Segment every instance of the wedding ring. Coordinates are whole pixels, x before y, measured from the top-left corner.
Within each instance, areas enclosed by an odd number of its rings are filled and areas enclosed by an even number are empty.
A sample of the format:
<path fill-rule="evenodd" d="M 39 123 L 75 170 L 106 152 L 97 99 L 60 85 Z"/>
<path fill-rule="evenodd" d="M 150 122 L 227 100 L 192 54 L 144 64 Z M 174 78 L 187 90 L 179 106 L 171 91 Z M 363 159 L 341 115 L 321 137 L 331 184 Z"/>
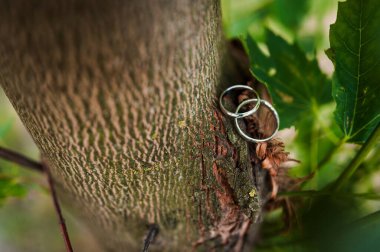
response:
<path fill-rule="evenodd" d="M 275 118 L 276 122 L 276 128 L 272 134 L 268 137 L 263 139 L 256 139 L 249 136 L 240 128 L 238 121 L 239 118 L 235 117 L 235 125 L 239 134 L 246 140 L 254 143 L 263 142 L 267 141 L 271 139 L 275 136 L 279 129 L 280 123 L 279 116 L 277 112 L 273 106 L 267 101 L 265 100 L 261 100 L 261 104 L 264 104 L 273 114 Z M 237 108 L 235 112 L 235 114 L 239 114 L 239 110 L 245 105 L 249 103 L 258 102 L 259 99 L 247 99 L 240 103 Z M 256 112 L 257 108 L 255 111 Z"/>
<path fill-rule="evenodd" d="M 253 114 L 257 111 L 260 105 L 261 100 L 258 93 L 254 89 L 249 86 L 245 85 L 235 85 L 228 88 L 220 95 L 219 102 L 220 107 L 223 112 L 227 115 L 236 119 L 242 118 Z M 228 110 L 224 107 L 223 103 L 223 99 L 225 95 L 229 92 L 235 89 L 244 89 L 248 90 L 252 92 L 256 95 L 257 98 L 255 99 L 256 103 L 255 107 L 250 110 L 245 112 L 239 113 L 239 111 L 242 106 L 239 105 L 239 106 L 235 113 Z"/>

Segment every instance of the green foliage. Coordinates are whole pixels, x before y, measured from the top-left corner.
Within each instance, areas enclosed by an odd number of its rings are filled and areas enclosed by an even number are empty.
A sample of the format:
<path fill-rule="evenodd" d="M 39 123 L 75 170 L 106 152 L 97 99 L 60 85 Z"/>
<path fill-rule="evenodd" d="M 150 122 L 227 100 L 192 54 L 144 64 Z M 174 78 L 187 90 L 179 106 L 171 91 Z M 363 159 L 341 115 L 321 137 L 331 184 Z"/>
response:
<path fill-rule="evenodd" d="M 250 35 L 247 39 L 247 46 L 251 63 L 251 71 L 255 77 L 267 86 L 281 118 L 281 128 L 284 128 L 299 124 L 305 119 L 314 115 L 317 108 L 326 103 L 332 101 L 331 92 L 331 86 L 330 82 L 320 70 L 316 60 L 308 60 L 305 55 L 297 45 L 290 45 L 283 39 L 268 30 L 266 38 L 266 42 L 269 52 L 269 56 L 266 56 L 259 48 Z"/>
<path fill-rule="evenodd" d="M 10 166 L 11 165 L 7 164 L 1 160 L 0 161 L 0 207 L 8 197 L 19 197 L 24 196 L 26 192 L 26 188 L 24 186 L 17 182 L 17 176 L 14 176 L 14 174 L 10 174 L 10 172 L 6 172 L 4 168 L 9 168 Z M 3 124 L 0 124 L 0 143 L 3 138 L 11 131 L 12 124 L 12 120 L 7 119 Z"/>
<path fill-rule="evenodd" d="M 228 38 L 238 37 L 242 35 L 250 34 L 257 40 L 262 41 L 265 37 L 265 27 L 269 26 L 272 28 L 278 27 L 278 30 L 290 37 L 294 37 L 302 22 L 302 21 L 308 10 L 310 5 L 311 0 L 294 0 L 290 1 L 286 0 L 222 0 L 223 20 L 226 34 Z"/>
<path fill-rule="evenodd" d="M 264 251 L 364 251 L 371 251 L 380 245 L 378 240 L 379 212 L 368 214 L 379 209 L 379 204 L 378 187 L 373 178 L 375 174 L 379 175 L 379 142 L 380 102 L 378 97 L 380 72 L 380 0 L 348 0 L 336 6 L 337 1 L 325 0 L 306 2 L 297 6 L 296 1 L 261 1 L 257 0 L 249 9 L 247 1 L 238 1 L 246 4 L 228 17 L 237 22 L 231 25 L 225 20 L 224 24 L 229 37 L 235 37 L 240 33 L 250 58 L 250 69 L 255 78 L 267 86 L 274 104 L 280 115 L 281 128 L 296 127 L 296 137 L 286 144 L 288 150 L 302 163 L 290 171 L 292 175 L 298 177 L 313 174 L 313 178 L 303 184 L 300 191 L 285 193 L 288 197 L 305 197 L 301 204 L 298 200 L 293 218 L 303 229 L 293 228 L 287 236 L 278 235 L 284 229 L 282 215 L 277 212 L 275 218 L 271 212 L 261 232 L 265 238 L 263 243 L 259 244 L 257 249 Z M 326 53 L 333 63 L 334 71 L 331 79 L 323 74 L 318 65 L 326 64 L 323 51 L 330 46 Z M 329 36 L 331 45 L 328 45 L 327 26 L 326 20 L 332 20 L 331 11 L 338 12 L 336 22 L 331 27 Z M 367 214 L 367 225 L 358 218 Z M 360 239 L 361 245 L 351 242 L 354 237 Z M 362 144 L 364 145 L 350 145 L 346 142 Z M 275 11 L 274 5 L 280 6 L 285 4 Z M 240 20 L 246 20 L 243 26 Z M 240 11 L 245 14 L 239 17 Z"/>
<path fill-rule="evenodd" d="M 281 120 L 280 124 L 281 128 L 287 128 L 291 126 L 295 126 L 298 133 L 293 145 L 297 148 L 302 159 L 302 164 L 292 172 L 299 176 L 305 176 L 316 170 L 318 165 L 339 140 L 336 133 L 335 126 L 330 119 L 331 115 L 326 115 L 325 110 L 329 110 L 330 104 L 333 100 L 331 94 L 331 81 L 321 71 L 315 58 L 310 60 L 306 56 L 296 43 L 292 45 L 270 31 L 267 31 L 266 41 L 266 45 L 269 55 L 265 55 L 251 36 L 247 36 L 246 45 L 251 64 L 251 72 L 257 79 L 268 87 L 275 106 L 279 113 Z"/>
<path fill-rule="evenodd" d="M 9 162 L 4 162 L 4 161 L 0 159 L 0 207 L 6 200 L 7 199 L 11 197 L 21 197 L 25 195 L 27 191 L 27 187 L 25 183 L 19 182 L 22 177 L 21 175 L 20 177 L 20 172 L 18 167 L 15 167 L 15 165 Z"/>
<path fill-rule="evenodd" d="M 0 145 L 3 147 L 12 149 L 20 152 L 25 153 L 29 156 L 36 157 L 38 154 L 35 147 L 32 143 L 29 136 L 25 134 L 26 132 L 13 109 L 1 89 L 0 90 Z M 6 203 L 6 199 L 13 197 L 21 197 L 25 195 L 30 186 L 29 182 L 32 174 L 33 177 L 33 172 L 21 170 L 19 166 L 14 164 L 15 163 L 5 161 L 0 158 L 0 206 Z"/>
<path fill-rule="evenodd" d="M 309 10 L 304 19 L 305 20 L 298 30 L 296 35 L 296 39 L 302 49 L 306 52 L 310 54 L 315 54 L 316 51 L 322 53 L 321 51 L 326 49 L 329 45 L 328 37 L 326 35 L 328 28 L 327 24 L 329 24 L 336 13 L 337 9 L 337 4 L 338 0 L 320 0 L 316 1 L 310 1 Z M 288 12 L 289 16 L 293 12 Z"/>
<path fill-rule="evenodd" d="M 348 140 L 351 142 L 363 143 L 378 124 L 380 121 L 380 100 L 378 96 L 379 92 L 380 70 L 380 1 L 376 0 L 350 0 L 339 4 L 336 24 L 331 25 L 330 32 L 330 36 L 331 48 L 328 52 L 330 59 L 334 62 L 335 68 L 333 95 L 337 104 L 335 115 L 338 123 Z"/>
<path fill-rule="evenodd" d="M 223 22 L 225 30 L 226 36 L 229 38 L 237 37 L 245 34 L 251 29 L 258 37 L 262 36 L 263 31 L 262 27 L 265 20 L 268 16 L 270 12 L 270 7 L 273 1 L 271 0 L 258 1 L 252 0 L 222 0 Z M 253 26 L 257 27 L 251 28 Z"/>
<path fill-rule="evenodd" d="M 310 5 L 310 0 L 291 0 L 293 1 L 285 0 L 277 0 L 273 2 L 272 11 L 274 18 L 279 22 L 285 27 L 294 32 L 299 29 L 305 16 L 306 15 Z"/>
<path fill-rule="evenodd" d="M 317 1 L 307 0 L 222 0 L 223 25 L 226 36 L 230 38 L 244 37 L 248 34 L 253 37 L 256 42 L 265 42 L 265 30 L 268 28 L 290 41 L 297 41 L 301 48 L 307 53 L 314 54 L 316 50 L 325 50 L 329 45 L 327 36 L 325 36 L 326 30 L 326 25 L 320 25 L 328 23 L 329 16 L 336 14 L 337 0 L 319 0 Z"/>
<path fill-rule="evenodd" d="M 19 197 L 23 196 L 26 192 L 25 187 L 21 185 L 21 184 L 17 182 L 17 176 L 15 176 L 9 172 L 6 172 L 4 168 L 10 168 L 10 165 L 0 160 L 0 207 L 8 197 Z M 0 143 L 2 142 L 1 140 L 10 133 L 12 125 L 12 119 L 11 121 L 9 117 L 4 123 L 0 124 Z"/>
<path fill-rule="evenodd" d="M 367 20 L 369 15 L 362 15 L 365 8 L 356 2 L 355 6 L 349 8 L 351 17 L 359 23 L 366 19 L 366 26 L 363 30 L 351 32 L 352 26 L 347 27 L 347 18 L 339 18 L 339 13 L 337 22 L 330 31 L 330 38 L 332 42 L 332 47 L 329 51 L 329 56 L 334 59 L 336 69 L 333 80 L 335 89 L 331 90 L 332 82 L 321 71 L 315 58 L 309 59 L 296 43 L 292 45 L 285 40 L 268 30 L 264 40 L 267 51 L 263 50 L 250 34 L 244 42 L 248 51 L 251 64 L 251 72 L 258 80 L 267 85 L 275 106 L 279 112 L 281 120 L 281 128 L 296 127 L 297 136 L 292 145 L 297 148 L 303 162 L 297 169 L 293 169 L 293 174 L 303 176 L 318 171 L 329 162 L 345 141 L 358 142 L 364 142 L 363 136 L 367 137 L 378 123 L 380 119 L 379 109 L 380 103 L 376 97 L 376 88 L 375 83 L 380 72 L 375 70 L 380 67 L 379 45 L 375 50 L 375 54 L 368 56 L 362 56 L 365 60 L 358 59 L 358 55 L 353 55 L 352 51 L 347 51 L 347 44 L 343 41 L 355 41 L 359 32 L 364 38 L 364 30 L 374 30 L 370 24 L 377 23 Z M 319 189 L 338 177 L 338 173 L 330 174 L 324 170 L 324 176 L 317 176 L 313 181 L 312 189 Z M 332 114 L 324 114 L 325 108 L 331 108 L 332 96 L 333 94 L 337 104 L 335 115 L 338 120 L 335 122 L 331 120 Z M 374 34 L 361 48 L 373 48 L 372 42 L 378 44 L 379 31 L 377 30 L 369 33 Z M 347 65 L 357 68 L 357 77 L 347 74 Z M 339 127 L 344 128 L 348 123 L 351 127 L 349 132 L 345 129 L 344 136 L 336 129 Z M 364 71 L 360 72 L 362 66 L 368 63 L 367 61 L 371 61 L 373 65 Z M 339 29 L 335 28 L 342 19 L 346 25 Z M 372 18 L 377 20 L 379 11 L 372 11 Z M 339 76 L 343 77 L 346 84 L 339 86 Z M 373 9 L 378 9 L 379 4 L 375 4 Z M 364 50 L 362 55 L 371 54 Z M 334 41 L 340 46 L 334 47 Z M 336 39 L 344 36 L 344 40 Z M 348 10 L 343 6 L 343 12 Z M 347 119 L 350 114 L 353 119 Z M 342 3 L 338 9 L 342 9 Z M 373 78 L 367 80 L 368 76 Z"/>
<path fill-rule="evenodd" d="M 1 206 L 6 198 L 11 197 L 20 197 L 25 195 L 26 191 L 25 187 L 17 182 L 16 179 L 9 177 L 3 176 L 5 175 L 0 174 L 0 206 Z"/>

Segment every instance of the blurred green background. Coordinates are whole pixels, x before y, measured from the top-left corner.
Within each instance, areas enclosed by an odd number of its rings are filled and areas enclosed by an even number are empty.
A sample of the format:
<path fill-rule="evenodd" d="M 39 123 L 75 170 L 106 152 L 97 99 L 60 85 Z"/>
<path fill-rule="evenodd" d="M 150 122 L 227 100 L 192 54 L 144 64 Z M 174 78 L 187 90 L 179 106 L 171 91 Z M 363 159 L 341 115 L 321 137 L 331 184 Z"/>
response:
<path fill-rule="evenodd" d="M 376 154 L 380 147 L 379 143 L 362 165 L 345 191 L 337 199 L 314 198 L 306 193 L 307 200 L 291 198 L 290 204 L 296 207 L 291 229 L 284 221 L 284 209 L 278 209 L 266 215 L 257 250 L 266 251 L 371 251 L 377 244 L 372 241 L 380 236 L 379 228 L 380 218 L 376 215 L 371 215 L 369 219 L 367 215 L 380 209 L 380 173 L 379 169 L 380 159 Z M 329 48 L 329 25 L 335 22 L 338 0 L 222 0 L 223 25 L 226 38 L 240 38 L 243 42 L 247 35 L 251 36 L 261 47 L 265 46 L 267 28 L 291 44 L 296 43 L 308 59 L 316 59 L 321 70 L 330 79 L 334 69 L 332 64 L 325 54 L 325 50 Z M 0 252 L 37 251 L 65 251 L 56 217 L 44 177 L 7 162 L 0 160 Z M 301 160 L 290 172 L 295 179 L 314 173 L 314 177 L 299 188 L 306 191 L 318 191 L 336 178 L 358 150 L 358 145 L 342 143 L 342 136 L 334 120 L 333 113 L 335 105 L 331 102 L 320 107 L 312 119 L 303 121 L 298 127 L 284 130 L 280 134 L 293 158 Z M 0 145 L 20 152 L 34 159 L 38 159 L 38 152 L 29 135 L 25 130 L 4 93 L 0 89 Z M 79 251 L 98 251 L 95 241 L 86 229 L 66 211 L 63 211 L 74 246 Z M 340 228 L 336 233 L 329 233 L 323 228 L 330 227 L 325 223 L 332 223 L 346 216 L 350 221 L 344 223 L 352 231 L 342 235 Z M 309 129 L 303 132 L 300 128 Z"/>

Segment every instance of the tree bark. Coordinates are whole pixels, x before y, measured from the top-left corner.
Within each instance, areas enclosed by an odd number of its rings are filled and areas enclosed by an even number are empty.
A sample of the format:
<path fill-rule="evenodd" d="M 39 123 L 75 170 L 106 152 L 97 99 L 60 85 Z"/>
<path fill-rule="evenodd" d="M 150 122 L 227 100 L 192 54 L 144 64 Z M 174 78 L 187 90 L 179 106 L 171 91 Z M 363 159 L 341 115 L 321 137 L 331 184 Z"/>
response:
<path fill-rule="evenodd" d="M 48 163 L 60 197 L 75 212 L 88 223 L 104 248 L 110 251 L 140 251 L 143 247 L 143 241 L 151 223 L 159 226 L 159 234 L 150 249 L 173 251 L 197 249 L 206 250 L 216 245 L 229 249 L 239 250 L 250 223 L 257 221 L 261 206 L 259 197 L 249 193 L 257 189 L 246 143 L 237 136 L 230 124 L 220 113 L 216 104 L 217 96 L 227 84 L 223 70 L 227 64 L 225 46 L 221 32 L 220 8 L 218 0 L 133 0 L 129 1 L 61 0 L 30 0 L 10 1 L 0 0 L 0 81 L 8 97 Z"/>

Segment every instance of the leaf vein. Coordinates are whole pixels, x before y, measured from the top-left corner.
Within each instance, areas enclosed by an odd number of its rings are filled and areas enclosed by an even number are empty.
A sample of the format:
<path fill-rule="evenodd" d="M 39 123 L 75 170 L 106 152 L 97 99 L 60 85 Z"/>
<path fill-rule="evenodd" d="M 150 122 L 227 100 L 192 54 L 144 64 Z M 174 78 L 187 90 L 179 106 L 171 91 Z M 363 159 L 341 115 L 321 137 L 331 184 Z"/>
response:
<path fill-rule="evenodd" d="M 380 118 L 380 114 L 377 114 L 376 116 L 364 125 L 352 135 L 349 137 L 352 138 L 354 137 L 362 131 L 367 128 L 367 126 L 371 124 L 373 122 Z"/>
<path fill-rule="evenodd" d="M 359 89 L 360 81 L 361 60 L 361 54 L 362 36 L 362 24 L 363 6 L 363 0 L 360 0 L 360 8 L 359 27 L 360 27 L 359 32 L 359 42 L 358 59 L 357 76 L 356 89 L 354 105 L 354 109 L 352 115 L 353 121 L 356 116 L 357 105 Z M 351 135 L 353 130 L 354 124 L 355 123 L 352 123 L 350 128 L 349 135 Z"/>
<path fill-rule="evenodd" d="M 343 44 L 348 51 L 355 56 L 357 56 L 358 58 L 359 54 L 353 51 L 347 44 L 340 35 L 337 34 L 337 38 L 339 38 L 339 39 Z"/>
<path fill-rule="evenodd" d="M 360 77 L 364 76 L 373 70 L 377 67 L 378 64 L 379 66 L 380 60 L 379 60 L 371 66 L 368 70 L 363 73 L 362 73 L 358 76 Z"/>

